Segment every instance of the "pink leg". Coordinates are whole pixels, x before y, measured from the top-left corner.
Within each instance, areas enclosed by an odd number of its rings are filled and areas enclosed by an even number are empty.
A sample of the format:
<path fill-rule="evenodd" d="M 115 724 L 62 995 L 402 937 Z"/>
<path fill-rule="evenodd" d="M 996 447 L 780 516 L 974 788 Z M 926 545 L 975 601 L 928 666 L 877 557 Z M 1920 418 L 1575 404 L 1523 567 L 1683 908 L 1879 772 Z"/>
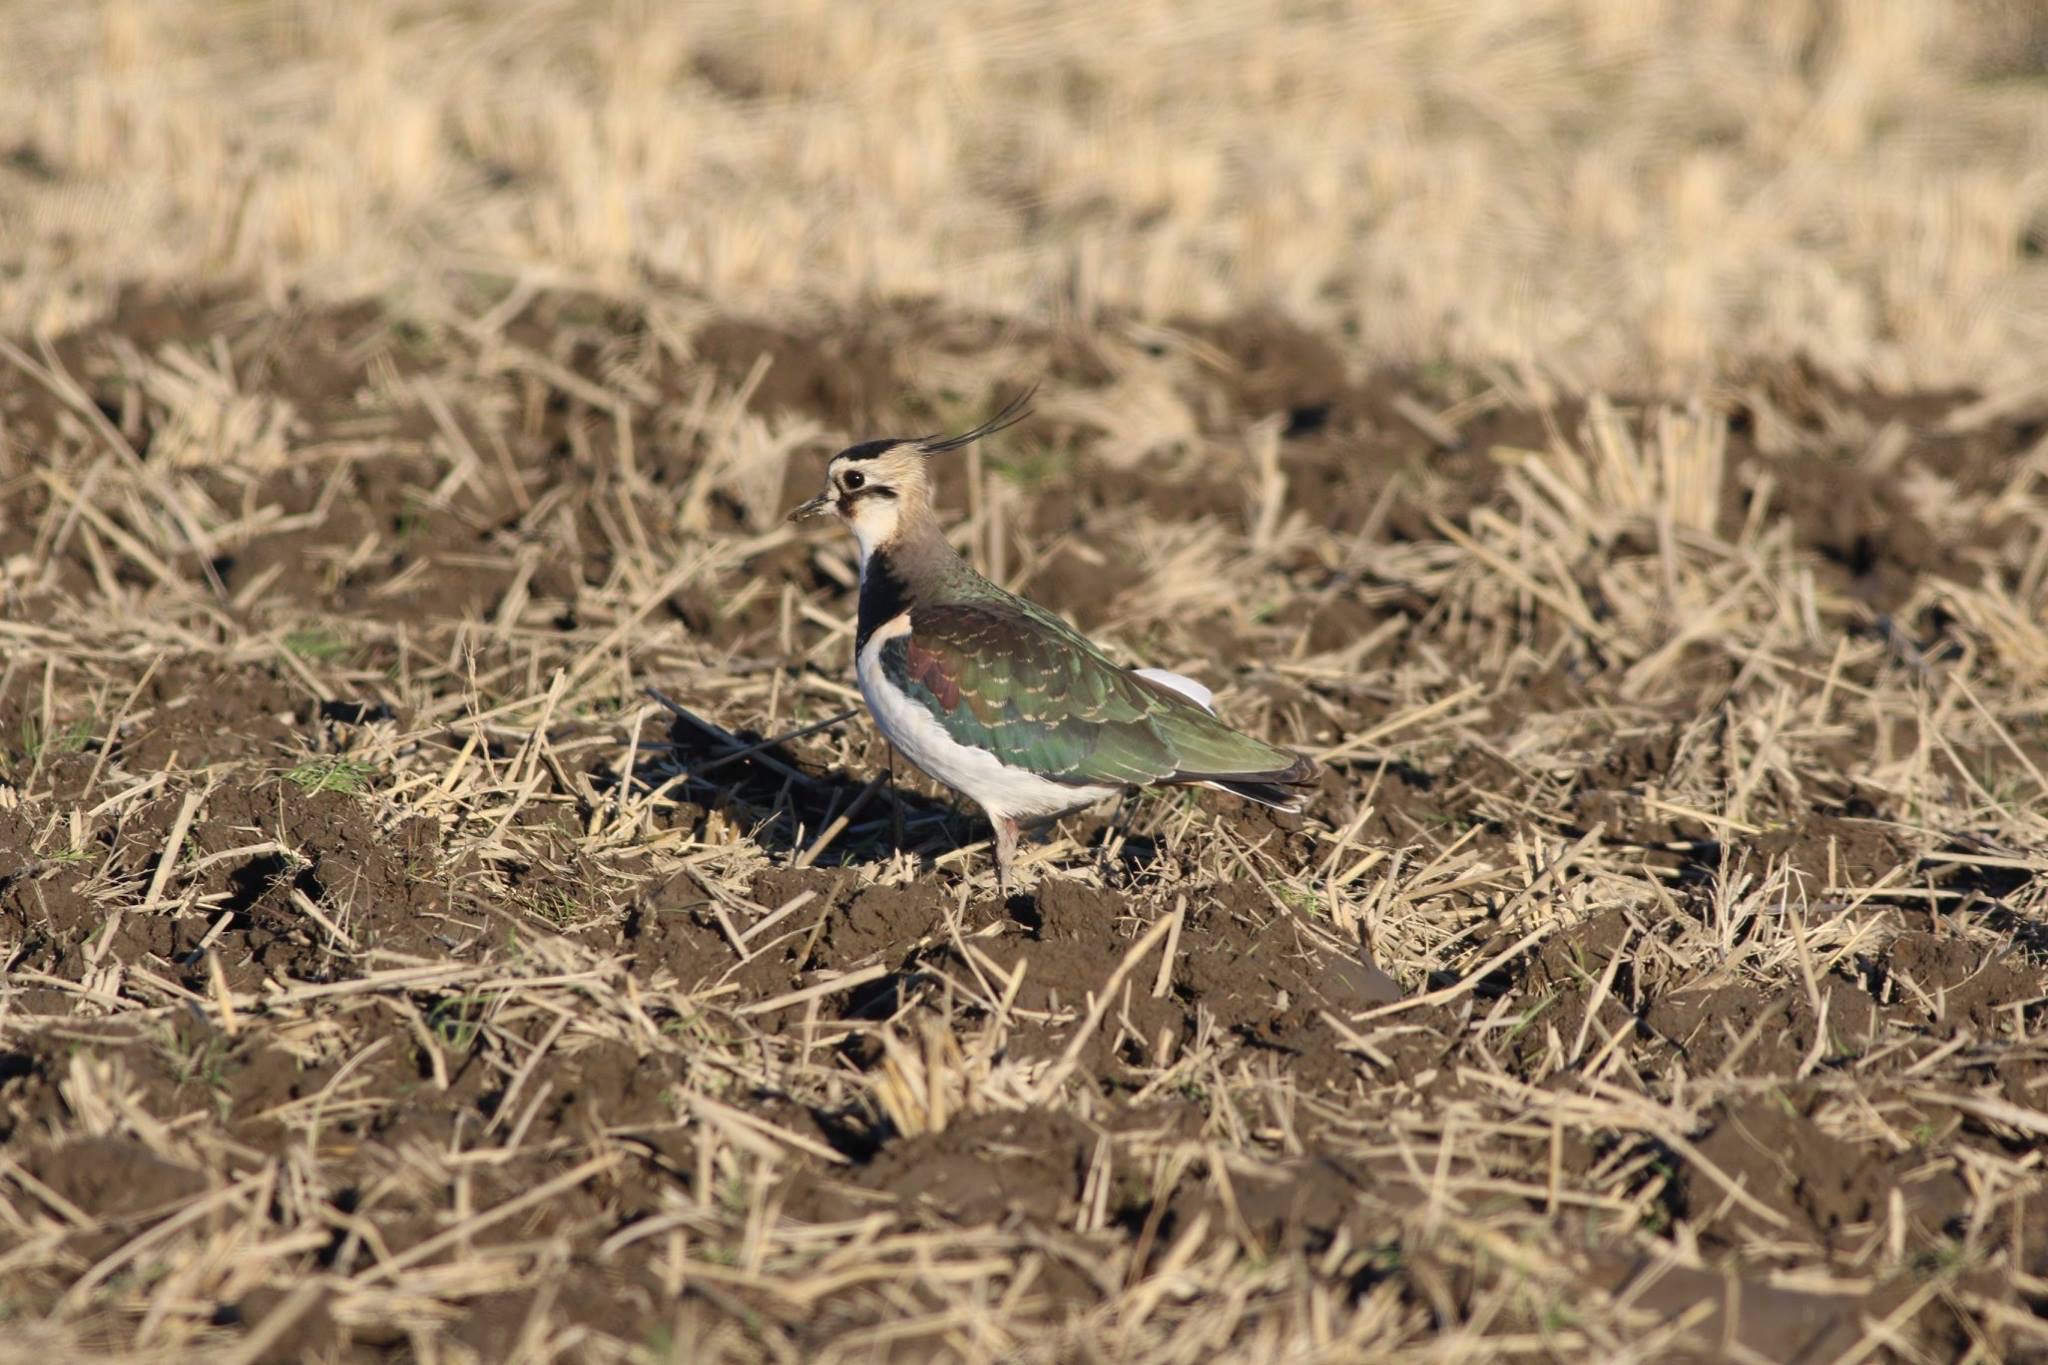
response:
<path fill-rule="evenodd" d="M 1012 870 L 1014 866 L 1019 836 L 1019 824 L 1013 819 L 1002 817 L 993 817 L 995 859 L 999 890 L 1007 892 L 1013 884 Z"/>

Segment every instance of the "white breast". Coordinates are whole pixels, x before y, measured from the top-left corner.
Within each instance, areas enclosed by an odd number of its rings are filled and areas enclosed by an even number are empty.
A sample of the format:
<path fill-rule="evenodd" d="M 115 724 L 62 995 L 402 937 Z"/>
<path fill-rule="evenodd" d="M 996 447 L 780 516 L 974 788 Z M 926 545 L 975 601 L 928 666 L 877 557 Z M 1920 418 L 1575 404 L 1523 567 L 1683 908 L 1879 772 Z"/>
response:
<path fill-rule="evenodd" d="M 908 613 L 877 628 L 856 658 L 859 687 L 882 732 L 900 752 L 927 775 L 973 799 L 991 818 L 1038 819 L 1077 810 L 1115 793 L 1113 786 L 1076 786 L 1050 781 L 1026 770 L 1003 763 L 991 753 L 957 742 L 923 704 L 888 682 L 879 664 L 883 644 L 910 631 Z"/>

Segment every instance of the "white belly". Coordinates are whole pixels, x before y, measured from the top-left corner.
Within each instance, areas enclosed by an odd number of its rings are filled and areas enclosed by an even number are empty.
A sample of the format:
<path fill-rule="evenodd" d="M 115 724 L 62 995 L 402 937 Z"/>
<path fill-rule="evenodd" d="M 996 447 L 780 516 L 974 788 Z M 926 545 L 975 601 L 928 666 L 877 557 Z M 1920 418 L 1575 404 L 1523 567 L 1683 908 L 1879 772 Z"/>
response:
<path fill-rule="evenodd" d="M 1000 761 L 993 754 L 957 742 L 923 704 L 896 688 L 883 676 L 879 656 L 884 643 L 909 631 L 907 615 L 876 630 L 855 660 L 859 687 L 879 727 L 892 745 L 925 774 L 973 799 L 991 817 L 1030 821 L 1077 810 L 1117 792 L 1114 786 L 1077 786 L 1052 781 Z"/>

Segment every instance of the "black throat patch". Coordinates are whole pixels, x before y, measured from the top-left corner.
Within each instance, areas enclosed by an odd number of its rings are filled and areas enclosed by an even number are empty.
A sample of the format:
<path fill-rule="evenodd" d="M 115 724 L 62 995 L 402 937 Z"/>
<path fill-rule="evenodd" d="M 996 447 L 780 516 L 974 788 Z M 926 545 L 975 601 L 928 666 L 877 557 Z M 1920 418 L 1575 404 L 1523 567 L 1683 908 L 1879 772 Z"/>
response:
<path fill-rule="evenodd" d="M 910 588 L 897 569 L 886 549 L 878 549 L 870 554 L 863 570 L 858 604 L 855 652 L 857 657 L 875 631 L 911 607 Z"/>

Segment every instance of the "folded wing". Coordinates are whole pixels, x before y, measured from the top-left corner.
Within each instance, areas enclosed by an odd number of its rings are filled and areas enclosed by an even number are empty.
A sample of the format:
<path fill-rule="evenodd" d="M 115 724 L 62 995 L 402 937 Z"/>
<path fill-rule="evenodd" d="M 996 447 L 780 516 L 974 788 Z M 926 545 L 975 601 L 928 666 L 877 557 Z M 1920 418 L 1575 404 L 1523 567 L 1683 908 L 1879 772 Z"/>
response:
<path fill-rule="evenodd" d="M 1056 617 L 1014 599 L 914 607 L 908 632 L 883 645 L 880 662 L 885 676 L 928 710 L 956 741 L 988 751 L 1007 763 L 1074 786 L 1197 783 L 1218 786 L 1274 805 L 1292 805 L 1295 794 L 1281 789 L 1308 783 L 1315 771 L 1308 759 L 1231 729 L 1180 691 L 1116 664 Z"/>

